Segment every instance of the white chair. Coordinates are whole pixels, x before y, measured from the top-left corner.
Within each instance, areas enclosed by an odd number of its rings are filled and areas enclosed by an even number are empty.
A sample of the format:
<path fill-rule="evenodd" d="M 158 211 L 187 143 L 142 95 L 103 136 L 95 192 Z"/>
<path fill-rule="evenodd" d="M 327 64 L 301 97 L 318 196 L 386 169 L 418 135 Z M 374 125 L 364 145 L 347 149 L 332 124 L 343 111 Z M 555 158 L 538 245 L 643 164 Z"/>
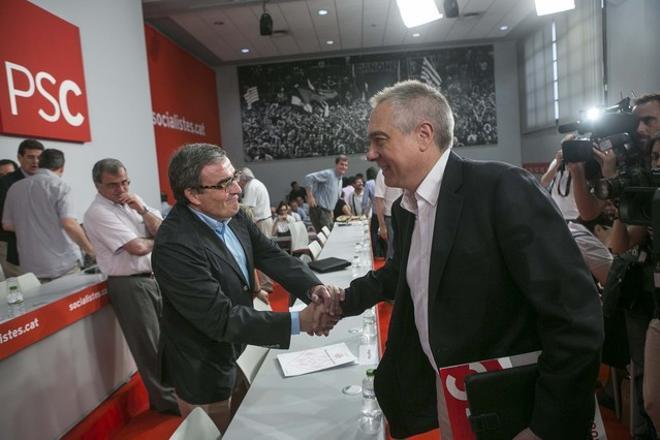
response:
<path fill-rule="evenodd" d="M 191 439 L 200 440 L 217 440 L 222 438 L 220 432 L 215 424 L 205 411 L 198 407 L 195 407 L 188 415 L 175 431 L 170 438 L 170 440 L 187 440 Z"/>
<path fill-rule="evenodd" d="M 330 233 L 330 229 L 326 226 L 323 226 L 321 231 L 327 236 L 325 237 L 329 237 Z"/>
<path fill-rule="evenodd" d="M 268 348 L 259 346 L 247 345 L 246 349 L 237 360 L 237 364 L 243 373 L 249 384 L 252 383 L 265 358 L 269 351 Z M 255 310 L 266 311 L 273 311 L 270 306 L 255 298 L 253 302 Z"/>
<path fill-rule="evenodd" d="M 310 249 L 311 256 L 313 260 L 316 260 L 321 251 L 321 246 L 318 241 L 313 241 L 315 242 L 311 242 L 308 246 L 309 251 Z"/>
<path fill-rule="evenodd" d="M 306 249 L 309 243 L 309 236 L 306 228 L 303 222 L 297 221 L 290 225 L 291 239 L 291 250 L 292 254 L 296 251 Z"/>
<path fill-rule="evenodd" d="M 324 246 L 327 240 L 327 236 L 322 232 L 319 232 L 316 237 L 322 246 Z"/>

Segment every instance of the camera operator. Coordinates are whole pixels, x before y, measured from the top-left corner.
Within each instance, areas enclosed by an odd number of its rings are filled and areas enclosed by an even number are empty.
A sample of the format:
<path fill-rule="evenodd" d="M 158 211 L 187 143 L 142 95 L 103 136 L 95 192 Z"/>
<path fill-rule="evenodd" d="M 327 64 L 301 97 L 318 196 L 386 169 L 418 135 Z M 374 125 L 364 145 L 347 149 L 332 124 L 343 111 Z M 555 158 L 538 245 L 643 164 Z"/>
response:
<path fill-rule="evenodd" d="M 571 188 L 572 177 L 563 160 L 563 153 L 561 148 L 556 154 L 545 173 L 541 178 L 540 182 L 550 193 L 553 200 L 561 212 L 576 243 L 591 273 L 598 283 L 604 286 L 612 261 L 612 257 L 607 247 L 586 227 L 578 222 L 579 214 Z M 568 135 L 562 141 L 574 139 L 576 135 Z"/>
<path fill-rule="evenodd" d="M 631 360 L 634 368 L 634 378 L 636 398 L 633 403 L 634 439 L 656 439 L 655 427 L 645 411 L 642 389 L 644 369 L 644 351 L 646 331 L 654 310 L 653 303 L 653 274 L 657 261 L 651 250 L 652 231 L 646 226 L 628 225 L 617 219 L 614 223 L 610 236 L 610 247 L 615 254 L 620 254 L 636 247 L 642 251 L 636 254 L 642 270 L 634 272 L 639 279 L 632 280 L 632 285 L 639 286 L 631 294 L 624 306 L 625 321 Z M 660 94 L 648 94 L 635 99 L 633 111 L 637 122 L 635 129 L 635 146 L 642 159 L 639 168 L 651 168 L 660 169 L 660 148 L 657 137 L 652 137 L 660 128 Z M 584 162 L 566 164 L 573 178 L 573 192 L 580 217 L 586 220 L 595 219 L 602 211 L 607 202 L 599 199 L 589 190 Z M 600 172 L 605 179 L 626 173 L 625 166 L 617 163 L 617 156 L 613 150 L 602 151 L 593 147 L 593 156 L 600 166 Z"/>

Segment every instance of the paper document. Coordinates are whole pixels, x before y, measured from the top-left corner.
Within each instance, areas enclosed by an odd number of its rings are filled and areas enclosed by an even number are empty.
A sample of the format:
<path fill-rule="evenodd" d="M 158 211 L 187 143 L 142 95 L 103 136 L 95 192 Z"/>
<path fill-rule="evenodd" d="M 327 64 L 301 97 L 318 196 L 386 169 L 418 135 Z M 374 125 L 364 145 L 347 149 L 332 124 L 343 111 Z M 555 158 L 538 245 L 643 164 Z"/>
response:
<path fill-rule="evenodd" d="M 284 373 L 285 377 L 296 376 L 327 369 L 346 364 L 355 362 L 356 358 L 350 351 L 345 343 L 341 343 L 302 351 L 287 353 L 276 355 Z"/>

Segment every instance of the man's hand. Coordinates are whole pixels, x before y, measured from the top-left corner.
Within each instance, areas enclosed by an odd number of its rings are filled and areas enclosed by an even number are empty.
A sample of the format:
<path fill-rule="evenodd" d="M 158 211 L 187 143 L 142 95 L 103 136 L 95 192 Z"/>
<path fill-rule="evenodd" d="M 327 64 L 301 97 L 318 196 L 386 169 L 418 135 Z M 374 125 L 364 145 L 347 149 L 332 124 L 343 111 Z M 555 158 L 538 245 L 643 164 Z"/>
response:
<path fill-rule="evenodd" d="M 602 174 L 604 178 L 608 178 L 613 177 L 617 175 L 617 165 L 616 156 L 615 152 L 611 149 L 604 151 L 602 151 L 596 148 L 592 148 L 594 156 L 601 166 Z"/>
<path fill-rule="evenodd" d="M 379 226 L 378 233 L 379 237 L 386 241 L 388 240 L 388 234 L 387 227 L 385 226 Z"/>
<path fill-rule="evenodd" d="M 328 336 L 329 332 L 335 325 L 340 317 L 332 316 L 328 313 L 323 304 L 317 304 L 313 302 L 299 313 L 300 326 L 301 330 L 306 332 L 310 336 L 314 335 L 321 336 Z"/>
<path fill-rule="evenodd" d="M 119 198 L 119 202 L 123 204 L 127 204 L 131 209 L 135 210 L 138 214 L 143 215 L 144 213 L 144 207 L 140 202 L 136 194 L 124 193 Z"/>
<path fill-rule="evenodd" d="M 540 440 L 542 439 L 535 434 L 534 434 L 529 427 L 517 434 L 513 439 L 514 440 Z"/>
<path fill-rule="evenodd" d="M 310 208 L 318 206 L 317 205 L 315 199 L 311 192 L 308 192 L 307 195 L 307 201 L 308 205 Z"/>
<path fill-rule="evenodd" d="M 269 293 L 263 289 L 259 289 L 259 291 L 255 293 L 255 297 L 265 304 L 269 305 L 270 304 L 269 299 Z"/>
<path fill-rule="evenodd" d="M 328 286 L 320 285 L 316 285 L 310 289 L 309 296 L 313 303 L 318 304 L 322 304 L 331 316 L 341 317 L 342 311 L 340 303 L 345 299 L 344 290 L 335 286 L 327 285 Z"/>

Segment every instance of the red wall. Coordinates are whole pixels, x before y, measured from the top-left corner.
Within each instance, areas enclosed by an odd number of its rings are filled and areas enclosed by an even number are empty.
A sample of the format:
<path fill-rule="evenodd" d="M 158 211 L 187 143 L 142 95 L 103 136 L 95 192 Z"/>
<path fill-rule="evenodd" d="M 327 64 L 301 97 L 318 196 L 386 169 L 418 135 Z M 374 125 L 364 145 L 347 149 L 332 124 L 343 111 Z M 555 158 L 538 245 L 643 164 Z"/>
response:
<path fill-rule="evenodd" d="M 197 142 L 204 142 L 220 145 L 219 111 L 216 88 L 215 72 L 204 64 L 188 54 L 153 28 L 145 24 L 146 43 L 153 115 L 152 120 L 154 126 L 160 184 L 161 191 L 168 194 L 170 205 L 174 202 L 167 176 L 167 166 L 173 151 L 183 144 Z"/>

